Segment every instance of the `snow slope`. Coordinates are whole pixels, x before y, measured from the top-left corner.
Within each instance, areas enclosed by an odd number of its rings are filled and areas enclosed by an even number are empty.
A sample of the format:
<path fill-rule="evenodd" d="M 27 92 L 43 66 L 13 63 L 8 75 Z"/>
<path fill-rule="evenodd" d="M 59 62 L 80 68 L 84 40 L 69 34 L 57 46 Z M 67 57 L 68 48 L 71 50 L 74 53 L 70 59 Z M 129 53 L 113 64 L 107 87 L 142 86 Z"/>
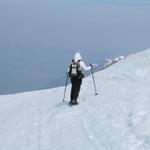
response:
<path fill-rule="evenodd" d="M 79 99 L 80 105 L 72 107 L 70 107 L 66 104 L 62 105 L 60 103 L 63 97 L 64 87 L 56 88 L 48 90 L 29 92 L 19 94 L 0 96 L 0 150 L 150 150 L 150 89 L 149 91 L 150 84 L 150 49 L 130 56 L 124 60 L 106 69 L 94 74 L 99 95 L 95 97 L 94 92 L 93 85 L 91 76 L 84 79 Z M 67 95 L 66 100 L 69 101 L 70 84 L 67 88 Z"/>

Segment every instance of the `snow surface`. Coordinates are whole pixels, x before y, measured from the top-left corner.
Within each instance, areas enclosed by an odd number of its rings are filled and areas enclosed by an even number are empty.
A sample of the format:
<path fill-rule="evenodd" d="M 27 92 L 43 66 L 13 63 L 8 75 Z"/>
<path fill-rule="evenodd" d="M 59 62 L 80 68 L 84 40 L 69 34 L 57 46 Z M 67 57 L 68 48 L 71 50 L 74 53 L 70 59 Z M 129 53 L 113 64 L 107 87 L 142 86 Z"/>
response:
<path fill-rule="evenodd" d="M 106 69 L 98 72 L 94 74 L 99 95 L 95 96 L 91 75 L 83 80 L 81 92 L 78 100 L 80 104 L 78 106 L 70 107 L 66 104 L 60 105 L 63 97 L 64 87 L 61 87 L 47 90 L 2 96 L 0 96 L 0 150 L 149 150 L 150 148 L 150 68 L 150 49 L 134 54 Z M 69 101 L 70 84 L 67 88 L 67 93 L 66 100 Z"/>

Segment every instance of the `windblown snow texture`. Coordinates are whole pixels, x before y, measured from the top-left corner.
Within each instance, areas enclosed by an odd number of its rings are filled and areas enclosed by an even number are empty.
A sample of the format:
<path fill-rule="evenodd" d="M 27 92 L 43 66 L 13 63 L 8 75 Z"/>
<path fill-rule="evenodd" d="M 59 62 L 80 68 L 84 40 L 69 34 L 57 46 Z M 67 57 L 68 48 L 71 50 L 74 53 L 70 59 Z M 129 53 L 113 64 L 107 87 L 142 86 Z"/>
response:
<path fill-rule="evenodd" d="M 150 89 L 149 91 L 150 84 L 150 49 L 130 56 L 124 60 L 115 64 L 107 69 L 100 71 L 94 74 L 99 95 L 95 96 L 91 76 L 84 79 L 79 99 L 80 104 L 75 107 L 70 107 L 65 104 L 60 105 L 63 97 L 64 87 L 56 88 L 48 90 L 29 92 L 19 94 L 0 96 L 0 150 L 150 150 Z M 70 84 L 67 88 L 67 92 L 66 101 L 69 101 Z"/>

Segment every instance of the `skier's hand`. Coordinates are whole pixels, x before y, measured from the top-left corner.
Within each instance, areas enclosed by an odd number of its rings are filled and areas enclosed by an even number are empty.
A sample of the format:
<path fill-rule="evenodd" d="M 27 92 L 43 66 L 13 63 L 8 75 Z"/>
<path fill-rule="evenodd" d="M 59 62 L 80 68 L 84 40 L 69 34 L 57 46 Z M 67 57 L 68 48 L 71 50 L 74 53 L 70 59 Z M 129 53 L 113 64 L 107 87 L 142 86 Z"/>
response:
<path fill-rule="evenodd" d="M 98 67 L 98 64 L 90 64 L 91 68 L 93 68 L 94 66 L 94 68 Z"/>
<path fill-rule="evenodd" d="M 91 68 L 93 68 L 93 66 L 94 65 L 90 64 Z"/>

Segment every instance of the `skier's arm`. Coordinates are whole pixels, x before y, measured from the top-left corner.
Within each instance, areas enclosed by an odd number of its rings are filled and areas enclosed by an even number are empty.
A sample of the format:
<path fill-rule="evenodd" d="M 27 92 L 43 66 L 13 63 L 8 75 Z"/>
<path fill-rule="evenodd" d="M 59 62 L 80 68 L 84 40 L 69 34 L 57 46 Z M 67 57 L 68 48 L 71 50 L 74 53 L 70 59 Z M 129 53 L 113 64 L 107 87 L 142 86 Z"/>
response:
<path fill-rule="evenodd" d="M 81 69 L 82 67 L 84 71 L 88 71 L 91 70 L 91 66 L 86 66 L 83 60 L 82 60 L 78 63 L 80 63 Z"/>

